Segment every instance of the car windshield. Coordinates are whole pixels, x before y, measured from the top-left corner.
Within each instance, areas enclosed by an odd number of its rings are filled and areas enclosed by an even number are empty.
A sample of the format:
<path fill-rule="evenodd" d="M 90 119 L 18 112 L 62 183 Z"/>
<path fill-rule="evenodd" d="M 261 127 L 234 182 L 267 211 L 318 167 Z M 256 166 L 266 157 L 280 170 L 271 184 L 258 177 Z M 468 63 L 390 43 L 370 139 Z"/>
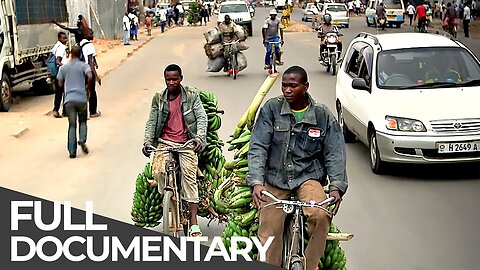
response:
<path fill-rule="evenodd" d="M 332 12 L 345 12 L 346 10 L 345 6 L 343 5 L 328 5 L 326 9 L 327 11 Z"/>
<path fill-rule="evenodd" d="M 376 74 L 377 78 L 377 87 L 385 89 L 398 89 L 439 88 L 463 86 L 471 86 L 480 85 L 480 64 L 466 49 L 457 47 L 430 47 L 426 48 L 419 48 L 383 51 L 378 54 Z"/>
<path fill-rule="evenodd" d="M 401 0 L 383 0 L 383 3 L 386 9 L 403 9 L 402 7 Z"/>
<path fill-rule="evenodd" d="M 228 5 L 223 5 L 220 9 L 220 13 L 233 13 L 248 12 L 246 4 L 230 4 Z"/>

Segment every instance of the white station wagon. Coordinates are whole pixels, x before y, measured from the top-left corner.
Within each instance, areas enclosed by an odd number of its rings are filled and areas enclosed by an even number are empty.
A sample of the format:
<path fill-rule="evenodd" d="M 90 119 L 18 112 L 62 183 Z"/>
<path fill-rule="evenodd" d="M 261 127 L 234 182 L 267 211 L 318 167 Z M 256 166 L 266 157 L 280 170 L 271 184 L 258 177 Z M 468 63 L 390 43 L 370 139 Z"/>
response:
<path fill-rule="evenodd" d="M 386 162 L 405 163 L 439 163 L 480 161 L 480 63 L 470 50 L 459 42 L 439 34 L 417 33 L 398 33 L 374 35 L 360 32 L 349 45 L 337 75 L 336 90 L 336 109 L 346 142 L 354 142 L 356 138 L 369 147 L 371 168 L 374 173 L 382 173 Z"/>

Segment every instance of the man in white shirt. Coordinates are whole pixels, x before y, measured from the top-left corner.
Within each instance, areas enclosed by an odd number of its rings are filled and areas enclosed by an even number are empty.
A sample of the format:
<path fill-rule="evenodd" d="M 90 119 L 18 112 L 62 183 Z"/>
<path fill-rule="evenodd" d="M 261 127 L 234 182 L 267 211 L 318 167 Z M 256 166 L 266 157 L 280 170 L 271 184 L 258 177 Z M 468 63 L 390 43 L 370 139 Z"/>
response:
<path fill-rule="evenodd" d="M 181 25 L 183 25 L 184 19 L 184 8 L 182 4 L 178 3 L 176 6 L 176 7 L 178 11 L 178 23 Z"/>
<path fill-rule="evenodd" d="M 130 40 L 134 40 L 138 41 L 138 29 L 139 21 L 137 16 L 132 11 L 128 16 L 130 20 Z"/>
<path fill-rule="evenodd" d="M 89 107 L 90 117 L 98 117 L 101 115 L 101 111 L 97 111 L 97 107 L 98 103 L 96 91 L 96 81 L 101 85 L 101 80 L 97 74 L 96 69 L 98 69 L 98 65 L 96 59 L 96 51 L 94 46 L 91 42 L 93 39 L 93 34 L 84 39 L 80 43 L 80 45 L 82 52 L 80 59 L 89 65 L 93 76 L 92 77 L 90 88 Z"/>
<path fill-rule="evenodd" d="M 55 55 L 56 64 L 58 68 L 68 62 L 67 55 L 67 48 L 66 44 L 68 40 L 67 36 L 65 32 L 59 32 L 57 36 L 58 40 L 56 44 L 52 47 L 51 53 Z M 52 79 L 54 80 L 55 92 L 54 102 L 53 115 L 56 118 L 61 118 L 61 114 L 59 113 L 61 101 L 64 94 L 63 86 L 61 88 L 56 78 L 56 74 Z M 66 115 L 65 107 L 63 106 L 62 115 Z"/>
<path fill-rule="evenodd" d="M 130 20 L 128 14 L 128 12 L 125 12 L 125 13 L 122 20 L 123 24 L 124 38 L 124 45 L 130 45 Z"/>
<path fill-rule="evenodd" d="M 467 2 L 465 6 L 464 5 L 463 18 L 463 25 L 465 37 L 468 38 L 469 36 L 469 26 L 471 18 L 471 15 L 470 2 Z"/>
<path fill-rule="evenodd" d="M 409 18 L 409 23 L 410 21 L 409 25 L 412 26 L 412 23 L 414 15 L 416 10 L 414 6 L 413 6 L 411 2 L 408 3 L 407 11 Z"/>
<path fill-rule="evenodd" d="M 167 11 L 163 6 L 159 8 L 159 17 L 160 21 L 161 31 L 163 33 L 165 29 L 167 21 Z"/>
<path fill-rule="evenodd" d="M 359 15 L 361 7 L 361 1 L 359 0 L 355 0 L 355 12 L 357 16 Z"/>
<path fill-rule="evenodd" d="M 354 7 L 353 0 L 349 0 L 351 1 L 348 1 L 347 6 L 348 6 L 349 16 L 350 16 L 352 15 L 354 11 Z"/>

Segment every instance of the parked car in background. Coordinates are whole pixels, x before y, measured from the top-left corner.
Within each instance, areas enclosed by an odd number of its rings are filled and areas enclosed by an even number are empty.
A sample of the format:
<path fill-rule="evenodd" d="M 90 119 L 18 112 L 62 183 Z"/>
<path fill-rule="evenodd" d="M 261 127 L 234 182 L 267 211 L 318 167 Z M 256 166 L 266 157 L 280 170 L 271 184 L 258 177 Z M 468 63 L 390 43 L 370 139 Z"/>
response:
<path fill-rule="evenodd" d="M 319 9 L 315 8 L 314 3 L 307 3 L 303 11 L 302 19 L 300 20 L 305 21 L 310 21 L 312 20 L 314 15 L 318 15 L 320 10 L 318 10 Z M 318 8 L 320 9 L 322 8 L 322 4 L 318 3 L 320 4 L 317 4 Z"/>
<path fill-rule="evenodd" d="M 332 24 L 342 27 L 348 28 L 349 26 L 349 14 L 348 9 L 345 4 L 339 3 L 333 3 L 325 2 L 321 9 L 320 15 L 323 19 L 323 15 L 327 13 L 331 15 L 332 19 Z"/>
<path fill-rule="evenodd" d="M 480 162 L 480 63 L 473 53 L 461 43 L 439 34 L 415 33 L 395 33 L 376 35 L 360 33 L 349 45 L 337 75 L 336 90 L 336 107 L 339 121 L 346 142 L 354 142 L 356 138 L 369 147 L 371 169 L 376 174 L 384 171 L 386 162 L 403 163 L 439 163 Z"/>

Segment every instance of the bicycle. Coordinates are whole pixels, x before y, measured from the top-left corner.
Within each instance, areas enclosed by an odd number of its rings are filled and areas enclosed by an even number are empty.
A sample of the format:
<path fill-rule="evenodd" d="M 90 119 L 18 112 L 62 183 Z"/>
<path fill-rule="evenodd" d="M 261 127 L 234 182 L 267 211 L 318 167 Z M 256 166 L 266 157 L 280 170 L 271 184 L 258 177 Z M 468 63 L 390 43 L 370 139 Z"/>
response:
<path fill-rule="evenodd" d="M 268 41 L 268 44 L 273 47 L 272 48 L 270 56 L 270 66 L 268 70 L 269 74 L 276 73 L 278 72 L 277 67 L 277 62 L 279 60 L 275 59 L 277 58 L 276 49 L 276 44 L 281 44 L 281 41 L 274 42 Z"/>
<path fill-rule="evenodd" d="M 168 234 L 174 237 L 179 237 L 179 232 L 183 229 L 184 236 L 188 236 L 188 232 L 190 225 L 190 220 L 191 214 L 189 208 L 188 202 L 180 199 L 181 181 L 179 163 L 177 160 L 179 151 L 191 149 L 187 147 L 194 141 L 190 140 L 180 147 L 170 147 L 156 148 L 151 145 L 152 154 L 155 152 L 168 152 L 168 158 L 165 163 L 166 169 L 166 174 L 163 191 L 164 191 L 162 204 L 163 210 L 163 233 Z"/>
<path fill-rule="evenodd" d="M 279 205 L 287 215 L 283 236 L 283 243 L 282 268 L 292 270 L 301 270 L 305 269 L 305 257 L 304 252 L 305 248 L 304 235 L 304 215 L 302 209 L 305 207 L 312 207 L 319 208 L 326 212 L 331 217 L 333 217 L 332 213 L 322 205 L 329 205 L 334 202 L 335 198 L 333 197 L 329 197 L 321 202 L 318 203 L 313 201 L 307 202 L 303 202 L 296 200 L 294 195 L 290 195 L 290 200 L 285 200 L 279 199 L 267 191 L 262 191 L 262 194 L 270 198 L 273 202 L 266 205 L 264 207 Z M 353 234 L 344 233 L 336 234 L 328 233 L 327 241 L 333 239 L 347 241 L 353 237 Z"/>
<path fill-rule="evenodd" d="M 224 46 L 229 46 L 227 54 L 228 54 L 228 58 L 225 60 L 228 61 L 227 66 L 232 70 L 233 78 L 235 81 L 237 76 L 238 70 L 237 56 L 238 50 L 237 46 L 235 45 L 239 43 L 238 39 L 234 41 L 230 42 L 225 42 L 223 43 L 224 49 L 225 50 L 228 48 Z M 228 76 L 230 76 L 231 75 L 229 71 Z"/>

